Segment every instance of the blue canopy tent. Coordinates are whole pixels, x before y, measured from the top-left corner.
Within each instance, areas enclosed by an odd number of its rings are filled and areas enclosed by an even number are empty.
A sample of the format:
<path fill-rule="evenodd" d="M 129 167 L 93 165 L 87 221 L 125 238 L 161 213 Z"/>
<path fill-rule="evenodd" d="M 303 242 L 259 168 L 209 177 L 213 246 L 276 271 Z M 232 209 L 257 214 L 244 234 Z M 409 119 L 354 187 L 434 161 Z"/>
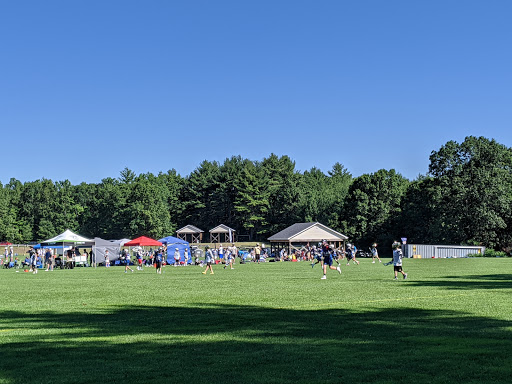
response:
<path fill-rule="evenodd" d="M 174 264 L 174 253 L 176 248 L 178 248 L 180 255 L 180 262 L 186 262 L 187 264 L 191 264 L 192 260 L 190 248 L 190 244 L 186 241 L 172 236 L 170 236 L 157 240 L 160 242 L 167 245 L 167 264 Z M 188 260 L 185 260 L 185 249 L 188 249 Z"/>

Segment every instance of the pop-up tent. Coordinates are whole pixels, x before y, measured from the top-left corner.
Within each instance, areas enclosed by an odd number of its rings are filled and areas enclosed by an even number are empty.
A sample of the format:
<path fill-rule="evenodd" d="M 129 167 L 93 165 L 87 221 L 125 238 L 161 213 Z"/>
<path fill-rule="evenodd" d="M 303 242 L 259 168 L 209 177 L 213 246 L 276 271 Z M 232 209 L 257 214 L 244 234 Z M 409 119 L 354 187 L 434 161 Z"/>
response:
<path fill-rule="evenodd" d="M 121 246 L 119 241 L 111 241 L 95 237 L 94 240 L 95 244 L 92 249 L 94 256 L 94 263 L 105 263 L 105 253 L 108 249 L 109 256 L 109 260 L 112 261 L 119 259 L 120 248 Z"/>
<path fill-rule="evenodd" d="M 71 245 L 83 247 L 90 247 L 94 245 L 94 241 L 77 234 L 68 229 L 60 234 L 50 239 L 41 242 L 41 246 L 50 245 Z"/>
<path fill-rule="evenodd" d="M 183 262 L 189 264 L 193 261 L 192 260 L 190 248 L 190 244 L 186 241 L 172 236 L 169 236 L 159 240 L 162 243 L 167 245 L 167 263 L 172 265 L 175 261 L 174 258 L 174 254 L 177 247 L 180 254 L 180 262 Z M 185 260 L 185 249 L 188 249 L 188 258 L 189 259 Z"/>
<path fill-rule="evenodd" d="M 129 247 L 142 246 L 142 247 L 147 246 L 160 246 L 164 245 L 160 242 L 145 236 L 142 236 L 137 238 L 123 244 L 123 246 Z"/>

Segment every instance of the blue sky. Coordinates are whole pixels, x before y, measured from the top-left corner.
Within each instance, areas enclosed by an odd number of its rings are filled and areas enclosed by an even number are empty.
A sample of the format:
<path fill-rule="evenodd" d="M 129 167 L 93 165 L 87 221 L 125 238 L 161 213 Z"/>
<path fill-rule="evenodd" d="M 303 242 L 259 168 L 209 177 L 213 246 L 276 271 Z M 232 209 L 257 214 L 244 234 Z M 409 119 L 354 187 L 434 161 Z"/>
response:
<path fill-rule="evenodd" d="M 491 137 L 510 148 L 512 144 L 512 30 L 510 1 L 397 1 L 261 0 L 247 1 L 61 0 L 29 1 L 0 1 L 0 123 L 2 142 L 0 149 L 0 182 L 6 183 L 12 177 L 24 182 L 39 179 L 97 182 L 106 177 L 117 177 L 125 166 L 138 173 L 166 171 L 173 168 L 184 176 L 195 170 L 203 159 L 221 161 L 236 154 L 252 160 L 260 160 L 272 153 L 291 156 L 300 171 L 317 167 L 326 172 L 338 161 L 355 176 L 392 168 L 411 179 L 428 171 L 429 155 L 450 140 L 461 142 L 468 135 Z"/>

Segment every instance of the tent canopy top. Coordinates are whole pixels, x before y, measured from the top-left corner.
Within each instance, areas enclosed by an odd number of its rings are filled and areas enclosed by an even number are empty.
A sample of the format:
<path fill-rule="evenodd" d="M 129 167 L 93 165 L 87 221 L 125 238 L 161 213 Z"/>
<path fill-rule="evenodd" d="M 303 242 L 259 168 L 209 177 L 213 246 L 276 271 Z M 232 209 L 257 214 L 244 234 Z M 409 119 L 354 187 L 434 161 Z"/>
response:
<path fill-rule="evenodd" d="M 177 238 L 172 236 L 170 236 L 157 240 L 163 244 L 181 244 L 189 246 L 189 242 L 186 241 L 182 239 Z"/>
<path fill-rule="evenodd" d="M 40 243 L 43 245 L 61 243 L 69 243 L 85 245 L 94 243 L 94 241 L 77 234 L 68 229 L 60 234 L 52 238 Z"/>
<path fill-rule="evenodd" d="M 145 236 L 142 236 L 137 238 L 123 244 L 123 246 L 133 247 L 134 246 L 160 246 L 163 244 L 162 243 L 158 241 Z"/>

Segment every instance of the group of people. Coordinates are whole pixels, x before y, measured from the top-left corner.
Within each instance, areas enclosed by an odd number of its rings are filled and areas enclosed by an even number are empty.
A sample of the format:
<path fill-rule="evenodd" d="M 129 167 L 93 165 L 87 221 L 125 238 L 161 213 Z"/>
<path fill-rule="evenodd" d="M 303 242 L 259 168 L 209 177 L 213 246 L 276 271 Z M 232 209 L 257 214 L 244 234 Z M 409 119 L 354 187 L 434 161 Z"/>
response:
<path fill-rule="evenodd" d="M 313 260 L 311 264 L 312 268 L 317 264 L 321 264 L 323 272 L 321 279 L 327 279 L 326 275 L 327 269 L 335 270 L 341 275 L 340 261 L 346 258 L 347 262 L 347 266 L 349 266 L 351 261 L 359 266 L 359 262 L 356 258 L 356 247 L 350 243 L 346 245 L 344 250 L 335 248 L 333 244 L 328 244 L 327 240 L 321 240 L 323 241 L 316 246 L 309 247 L 306 253 L 311 255 L 312 260 Z M 401 244 L 396 241 L 392 244 L 393 254 L 392 260 L 384 265 L 394 264 L 394 280 L 398 280 L 398 273 L 402 273 L 403 279 L 407 279 L 407 273 L 404 272 L 402 265 L 403 254 L 401 248 Z M 372 263 L 382 262 L 379 256 L 376 243 L 373 243 L 370 249 L 372 256 Z M 334 261 L 338 264 L 335 268 Z"/>
<path fill-rule="evenodd" d="M 316 246 L 306 246 L 299 250 L 295 250 L 292 254 L 299 260 L 306 260 L 311 261 L 311 268 L 320 263 L 323 274 L 321 279 L 327 279 L 327 270 L 334 270 L 341 274 L 340 262 L 346 260 L 348 267 L 351 263 L 360 265 L 356 257 L 357 249 L 353 244 L 348 243 L 345 247 L 335 248 L 333 244 L 329 244 L 325 239 Z M 195 265 L 206 266 L 202 274 L 214 274 L 213 267 L 219 260 L 224 264 L 223 268 L 235 269 L 234 264 L 239 252 L 234 243 L 225 249 L 221 243 L 218 248 L 212 248 L 206 245 L 204 262 L 196 258 Z M 51 249 L 35 249 L 31 247 L 27 258 L 21 263 L 23 267 L 28 267 L 30 272 L 37 274 L 39 267 L 46 267 L 45 271 L 53 271 L 56 261 L 56 256 Z M 155 250 L 145 251 L 141 248 L 133 249 L 136 260 L 137 270 L 142 270 L 144 266 L 155 267 L 157 275 L 162 273 L 162 268 L 166 263 L 164 255 L 168 253 L 166 247 L 162 246 Z M 397 280 L 399 272 L 406 280 L 408 275 L 403 269 L 402 263 L 403 255 L 400 242 L 395 241 L 392 245 L 393 251 L 393 259 L 384 265 L 394 264 L 394 279 Z M 169 263 L 174 266 L 187 265 L 190 259 L 189 249 L 184 249 L 184 263 L 182 260 L 179 248 L 175 248 L 173 258 L 175 263 Z M 130 265 L 132 265 L 129 251 L 126 249 L 121 252 L 121 262 L 125 267 L 125 273 L 134 272 Z M 79 253 L 77 248 L 66 251 L 66 268 L 73 268 L 73 256 Z M 254 262 L 261 262 L 262 249 L 259 243 L 250 251 Z M 377 248 L 377 244 L 373 243 L 370 249 L 372 257 L 372 263 L 381 262 Z M 6 246 L 4 261 L 10 261 L 14 258 L 12 248 L 10 252 Z M 109 251 L 105 250 L 105 267 L 110 267 L 110 258 Z M 285 256 L 281 250 L 278 260 L 282 261 Z M 83 252 L 87 261 L 87 251 Z M 336 261 L 337 266 L 333 266 Z"/>
<path fill-rule="evenodd" d="M 205 249 L 205 259 L 206 269 L 201 273 L 206 274 L 210 269 L 210 274 L 214 274 L 212 265 L 218 260 L 223 259 L 224 261 L 224 270 L 229 266 L 230 269 L 234 269 L 234 264 L 235 260 L 238 255 L 238 250 L 234 243 L 225 249 L 224 248 L 221 243 L 219 248 L 212 249 L 207 245 Z M 261 254 L 261 248 L 259 248 L 259 244 L 257 244 L 257 248 L 260 250 L 259 254 Z"/>

